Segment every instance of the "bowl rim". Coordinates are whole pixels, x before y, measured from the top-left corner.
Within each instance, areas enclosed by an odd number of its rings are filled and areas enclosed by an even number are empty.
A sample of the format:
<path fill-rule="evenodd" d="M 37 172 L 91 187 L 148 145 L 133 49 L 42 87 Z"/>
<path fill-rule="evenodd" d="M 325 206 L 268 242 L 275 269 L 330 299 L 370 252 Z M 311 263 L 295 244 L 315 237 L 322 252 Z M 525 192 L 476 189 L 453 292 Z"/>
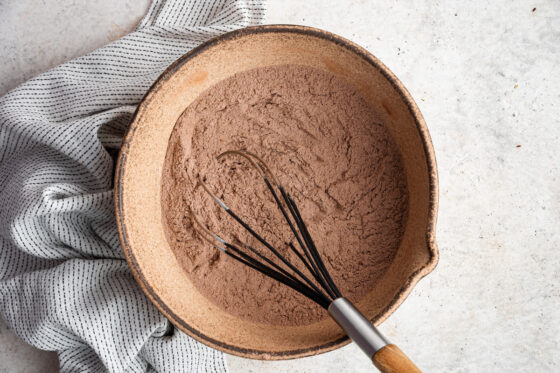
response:
<path fill-rule="evenodd" d="M 138 284 L 150 300 L 169 321 L 189 336 L 204 344 L 224 352 L 244 357 L 265 360 L 281 360 L 316 355 L 342 347 L 350 342 L 347 336 L 321 345 L 308 348 L 277 352 L 243 348 L 219 341 L 207 336 L 189 325 L 179 317 L 162 301 L 141 272 L 132 249 L 128 243 L 121 196 L 123 191 L 121 180 L 126 163 L 128 150 L 133 137 L 139 115 L 150 101 L 151 95 L 176 72 L 178 68 L 200 53 L 224 41 L 240 38 L 254 34 L 275 33 L 299 34 L 318 38 L 332 42 L 356 54 L 380 72 L 392 86 L 406 105 L 414 121 L 420 136 L 427 162 L 429 186 L 429 200 L 428 223 L 426 229 L 426 247 L 429 253 L 429 261 L 409 276 L 407 281 L 389 304 L 374 318 L 369 320 L 376 325 L 380 324 L 396 310 L 408 296 L 418 281 L 433 271 L 439 260 L 439 253 L 435 237 L 438 206 L 438 178 L 435 154 L 427 126 L 419 109 L 409 92 L 389 68 L 368 51 L 351 41 L 330 32 L 307 26 L 283 24 L 273 24 L 247 27 L 235 30 L 210 39 L 191 50 L 172 63 L 158 78 L 146 92 L 134 113 L 129 127 L 124 137 L 116 166 L 114 181 L 114 203 L 118 233 L 126 260 Z"/>

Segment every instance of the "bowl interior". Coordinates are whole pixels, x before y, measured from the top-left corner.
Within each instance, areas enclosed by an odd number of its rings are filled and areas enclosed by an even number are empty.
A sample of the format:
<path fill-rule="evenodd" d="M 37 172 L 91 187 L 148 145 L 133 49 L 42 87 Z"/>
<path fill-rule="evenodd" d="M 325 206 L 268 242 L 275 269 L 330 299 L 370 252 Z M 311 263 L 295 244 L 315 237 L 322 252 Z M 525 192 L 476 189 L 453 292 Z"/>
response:
<path fill-rule="evenodd" d="M 204 90 L 235 73 L 264 66 L 287 64 L 305 65 L 331 72 L 356 88 L 383 117 L 402 154 L 409 190 L 409 216 L 404 236 L 394 261 L 382 279 L 356 306 L 376 324 L 385 319 L 404 299 L 415 283 L 436 266 L 437 254 L 433 235 L 437 200 L 437 178 L 431 145 L 427 131 L 418 109 L 404 88 L 386 67 L 362 49 L 351 43 L 322 31 L 296 26 L 266 26 L 246 29 L 228 34 L 199 47 L 171 66 L 154 85 L 141 104 L 123 146 L 116 176 L 116 206 L 121 239 L 128 260 L 138 281 L 151 299 L 177 327 L 204 343 L 227 352 L 251 358 L 274 359 L 292 358 L 325 352 L 345 344 L 347 339 L 338 326 L 330 319 L 306 326 L 291 327 L 266 325 L 239 319 L 223 311 L 203 297 L 193 285 L 177 261 L 165 237 L 161 213 L 161 178 L 169 137 L 177 119 L 185 109 Z"/>

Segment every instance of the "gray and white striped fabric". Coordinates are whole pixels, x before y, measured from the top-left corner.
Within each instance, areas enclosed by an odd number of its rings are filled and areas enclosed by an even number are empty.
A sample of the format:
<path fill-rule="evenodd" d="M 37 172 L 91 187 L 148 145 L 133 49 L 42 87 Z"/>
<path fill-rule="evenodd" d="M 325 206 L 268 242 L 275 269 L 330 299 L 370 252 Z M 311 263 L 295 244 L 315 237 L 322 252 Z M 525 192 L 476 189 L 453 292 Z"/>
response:
<path fill-rule="evenodd" d="M 141 292 L 123 258 L 113 212 L 113 183 L 114 161 L 136 106 L 152 83 L 168 65 L 192 48 L 209 38 L 230 30 L 262 22 L 264 15 L 264 1 L 202 0 L 156 0 L 134 32 L 92 53 L 64 64 L 29 81 L 0 98 L 0 315 L 14 332 L 36 348 L 58 352 L 62 372 L 223 372 L 227 371 L 223 355 L 176 331 Z"/>

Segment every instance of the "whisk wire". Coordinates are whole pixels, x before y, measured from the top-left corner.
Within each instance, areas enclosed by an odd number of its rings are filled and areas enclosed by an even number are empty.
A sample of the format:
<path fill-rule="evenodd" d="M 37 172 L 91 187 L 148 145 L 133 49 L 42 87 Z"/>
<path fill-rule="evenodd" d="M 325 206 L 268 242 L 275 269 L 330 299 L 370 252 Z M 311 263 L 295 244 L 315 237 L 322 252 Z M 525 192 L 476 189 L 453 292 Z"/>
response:
<path fill-rule="evenodd" d="M 236 214 L 229 208 L 225 211 L 236 220 L 239 224 L 268 249 L 288 267 L 307 283 L 314 287 L 313 282 L 291 263 L 270 244 L 265 240 L 256 232 L 251 228 Z"/>
<path fill-rule="evenodd" d="M 307 262 L 299 255 L 298 258 L 302 261 L 319 284 L 328 292 L 330 297 L 334 299 L 341 296 L 340 293 L 326 270 L 306 227 L 293 200 L 285 191 L 274 174 L 264 160 L 255 154 L 244 151 L 234 150 L 229 150 L 217 156 L 218 161 L 226 155 L 233 154 L 241 156 L 248 160 L 263 178 L 276 203 L 297 240 L 308 260 L 314 268 L 312 272 Z M 313 259 L 309 256 L 309 251 L 302 241 L 278 196 L 267 176 L 267 172 L 281 193 L 285 203 L 289 208 L 292 204 L 295 208 L 296 216 L 291 208 L 290 211 L 296 223 L 299 221 L 298 228 L 304 237 L 309 246 L 311 246 L 314 252 Z M 302 230 L 301 226 L 305 228 L 306 236 Z M 299 253 L 292 247 L 293 251 L 297 254 Z"/>
<path fill-rule="evenodd" d="M 316 248 L 311 243 L 309 239 L 306 234 L 306 231 L 302 227 L 303 223 L 301 217 L 297 213 L 297 211 L 292 204 L 292 202 L 289 198 L 289 196 L 281 185 L 279 185 L 279 189 L 286 204 L 302 236 L 305 243 L 302 247 L 309 261 L 313 267 L 315 273 L 315 277 L 321 285 L 329 294 L 332 299 L 336 299 L 336 295 L 334 291 L 329 285 L 324 275 L 321 270 L 321 268 L 317 262 L 318 253 L 316 252 Z"/>
<path fill-rule="evenodd" d="M 259 252 L 251 246 L 249 245 L 243 245 L 246 247 L 252 252 L 280 272 L 289 278 L 294 281 L 298 281 L 298 279 L 296 278 L 291 274 L 279 266 L 271 260 Z M 310 285 L 315 289 L 313 290 L 319 291 L 311 281 L 309 284 Z"/>
<path fill-rule="evenodd" d="M 319 288 L 305 275 L 256 232 L 240 217 L 227 206 L 221 199 L 216 196 L 199 176 L 197 181 L 208 195 L 238 223 L 248 232 L 278 258 L 286 266 L 296 274 L 293 275 L 247 244 L 242 244 L 267 264 L 263 263 L 239 249 L 238 247 L 224 240 L 201 224 L 191 211 L 192 219 L 202 231 L 231 250 L 227 250 L 209 239 L 204 238 L 229 256 L 268 276 L 281 282 L 311 299 L 326 309 L 331 301 L 341 296 L 340 292 L 332 280 L 322 261 L 315 245 L 294 201 L 278 181 L 266 163 L 256 155 L 243 151 L 231 150 L 218 155 L 218 160 L 229 154 L 239 155 L 247 159 L 263 178 L 277 205 L 289 226 L 303 252 L 303 256 L 292 243 L 287 244 L 324 291 Z M 270 176 L 282 196 L 281 200 L 266 174 Z M 284 205 L 289 209 L 288 213 Z"/>
<path fill-rule="evenodd" d="M 233 154 L 241 156 L 248 160 L 263 178 L 276 203 L 297 240 L 308 260 L 313 267 L 312 271 L 308 262 L 304 260 L 298 251 L 292 246 L 291 248 L 305 265 L 315 279 L 329 294 L 333 299 L 341 296 L 340 292 L 328 274 L 305 225 L 293 200 L 285 191 L 283 187 L 278 181 L 274 174 L 264 160 L 255 154 L 245 151 L 233 150 L 229 150 L 218 155 L 217 159 L 220 160 L 226 155 Z M 309 251 L 302 241 L 278 196 L 267 176 L 267 172 L 281 193 L 285 203 L 289 208 L 294 219 L 307 244 L 312 247 L 316 255 L 312 255 L 315 260 L 310 257 Z M 304 227 L 306 234 L 303 233 L 301 226 Z M 293 205 L 295 208 L 296 215 L 291 207 Z"/>
<path fill-rule="evenodd" d="M 287 244 L 293 252 L 297 255 L 300 260 L 305 266 L 315 279 L 317 280 L 317 275 L 315 271 L 313 269 L 298 250 L 297 250 L 291 242 L 287 243 Z"/>
<path fill-rule="evenodd" d="M 304 264 L 308 270 L 311 274 L 322 287 L 332 296 L 327 286 L 321 277 L 319 276 L 318 271 L 313 260 L 312 260 L 306 247 L 302 241 L 298 232 L 295 228 L 284 207 L 280 201 L 278 196 L 276 192 L 270 183 L 267 177 L 264 175 L 264 180 L 274 199 L 276 203 L 283 215 L 291 230 L 303 251 L 305 255 L 313 267 L 313 270 L 309 264 L 302 256 L 293 245 L 290 247 L 292 250 Z M 281 188 L 281 187 L 278 183 L 277 186 Z"/>
<path fill-rule="evenodd" d="M 322 260 L 307 228 L 294 201 L 288 193 L 284 193 L 286 196 L 286 200 L 293 209 L 295 213 L 296 219 L 298 226 L 304 237 L 304 240 L 308 243 L 310 251 L 316 262 L 316 263 L 319 268 L 321 273 L 328 284 L 330 288 L 334 294 L 333 299 L 335 299 L 342 296 L 339 290 L 332 279 L 324 264 Z"/>
<path fill-rule="evenodd" d="M 310 270 L 308 263 L 300 256 L 298 256 L 303 262 L 316 280 L 328 294 L 332 299 L 335 295 L 321 275 L 317 266 L 309 252 L 308 247 L 303 243 L 299 233 L 295 228 L 284 207 L 280 201 L 277 194 L 266 177 L 265 176 L 265 181 L 285 219 L 287 222 L 309 262 L 313 268 L 313 271 Z M 286 194 L 282 186 L 278 182 L 277 185 L 283 197 L 284 201 L 290 210 L 291 213 L 298 226 L 299 232 L 303 233 L 300 227 L 299 227 L 297 219 L 292 210 L 285 196 Z"/>
<path fill-rule="evenodd" d="M 316 288 L 310 288 L 293 276 L 248 245 L 246 245 L 249 249 L 274 267 L 278 269 L 277 271 L 265 265 L 244 252 L 236 246 L 226 241 L 216 234 L 212 232 L 202 225 L 194 213 L 191 212 L 191 217 L 196 230 L 201 237 L 226 254 L 236 260 L 260 272 L 265 275 L 277 280 L 308 297 L 326 309 L 330 303 L 330 299 Z M 213 238 L 206 237 L 207 235 Z"/>
<path fill-rule="evenodd" d="M 330 303 L 330 300 L 323 298 L 317 293 L 307 286 L 299 281 L 290 278 L 283 275 L 279 272 L 259 262 L 252 257 L 248 255 L 234 245 L 230 244 L 226 242 L 226 246 L 235 252 L 238 256 L 226 250 L 226 254 L 249 266 L 267 276 L 271 277 L 310 298 L 326 309 Z"/>

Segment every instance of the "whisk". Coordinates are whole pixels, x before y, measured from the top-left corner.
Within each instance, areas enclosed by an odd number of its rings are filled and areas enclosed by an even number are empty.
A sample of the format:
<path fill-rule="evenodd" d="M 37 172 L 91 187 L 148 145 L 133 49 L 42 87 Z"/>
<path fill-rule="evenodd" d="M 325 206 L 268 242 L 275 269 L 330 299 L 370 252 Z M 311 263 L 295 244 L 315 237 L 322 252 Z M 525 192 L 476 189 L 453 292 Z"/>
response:
<path fill-rule="evenodd" d="M 245 158 L 263 179 L 274 200 L 295 238 L 299 249 L 290 242 L 288 247 L 302 263 L 307 273 L 305 274 L 253 229 L 212 192 L 200 175 L 197 182 L 212 199 L 273 255 L 279 260 L 278 264 L 248 244 L 241 244 L 248 250 L 242 250 L 239 246 L 229 242 L 203 225 L 191 210 L 192 225 L 200 236 L 227 255 L 234 259 L 304 295 L 325 309 L 344 331 L 363 351 L 380 371 L 386 373 L 421 372 L 414 364 L 398 347 L 391 343 L 343 296 L 331 277 L 324 264 L 308 229 L 294 200 L 276 178 L 267 164 L 258 156 L 250 152 L 238 150 L 228 150 L 217 157 L 218 161 L 227 156 L 239 156 Z"/>

